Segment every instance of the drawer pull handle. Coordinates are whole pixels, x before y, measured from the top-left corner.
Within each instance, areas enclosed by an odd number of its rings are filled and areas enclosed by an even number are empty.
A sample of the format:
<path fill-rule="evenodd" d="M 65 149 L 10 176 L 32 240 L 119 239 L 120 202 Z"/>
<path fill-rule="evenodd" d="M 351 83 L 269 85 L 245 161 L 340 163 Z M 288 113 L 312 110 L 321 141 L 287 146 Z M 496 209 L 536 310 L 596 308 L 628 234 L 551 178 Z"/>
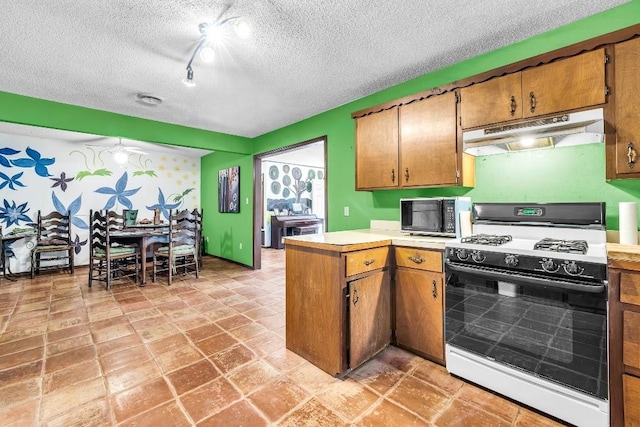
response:
<path fill-rule="evenodd" d="M 534 92 L 530 92 L 530 112 L 533 113 L 535 112 L 537 102 L 536 99 Z"/>
<path fill-rule="evenodd" d="M 391 179 L 392 183 L 395 183 L 395 169 L 392 169 L 391 174 Z"/>
<path fill-rule="evenodd" d="M 370 259 L 372 260 L 364 260 L 363 263 L 365 266 L 368 266 L 374 263 L 375 261 L 375 259 Z"/>
<path fill-rule="evenodd" d="M 432 283 L 432 297 L 435 301 L 437 298 L 437 285 L 435 279 Z"/>
<path fill-rule="evenodd" d="M 409 171 L 409 170 L 407 167 L 405 170 L 405 180 L 408 184 L 410 176 Z"/>
<path fill-rule="evenodd" d="M 516 102 L 515 96 L 511 96 L 510 101 L 510 115 L 513 116 L 515 115 L 517 105 Z"/>
<path fill-rule="evenodd" d="M 413 262 L 417 264 L 421 264 L 421 263 L 425 262 L 425 259 L 421 257 L 419 257 L 409 256 L 408 259 Z"/>
<path fill-rule="evenodd" d="M 354 287 L 353 292 L 353 305 L 355 306 L 359 300 L 359 296 L 357 288 Z"/>

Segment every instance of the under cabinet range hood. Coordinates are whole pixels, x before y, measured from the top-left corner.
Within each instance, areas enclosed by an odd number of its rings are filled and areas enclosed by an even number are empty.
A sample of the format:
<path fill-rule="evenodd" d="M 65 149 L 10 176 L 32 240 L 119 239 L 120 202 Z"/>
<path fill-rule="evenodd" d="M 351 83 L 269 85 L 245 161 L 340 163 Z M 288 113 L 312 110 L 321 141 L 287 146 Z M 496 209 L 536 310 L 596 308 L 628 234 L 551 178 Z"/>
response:
<path fill-rule="evenodd" d="M 505 153 L 513 151 L 517 151 L 568 146 L 595 143 L 602 143 L 604 139 L 604 112 L 602 108 L 592 110 L 562 114 L 550 117 L 532 119 L 504 125 L 497 125 L 483 129 L 463 132 L 463 138 L 464 152 L 476 156 Z"/>

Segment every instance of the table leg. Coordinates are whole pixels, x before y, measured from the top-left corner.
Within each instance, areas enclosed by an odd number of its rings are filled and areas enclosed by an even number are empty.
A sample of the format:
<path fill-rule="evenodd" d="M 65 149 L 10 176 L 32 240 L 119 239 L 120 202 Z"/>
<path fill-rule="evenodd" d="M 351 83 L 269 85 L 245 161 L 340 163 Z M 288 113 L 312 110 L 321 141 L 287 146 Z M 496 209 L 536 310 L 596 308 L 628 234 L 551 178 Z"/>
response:
<path fill-rule="evenodd" d="M 141 282 L 142 280 L 141 286 L 147 285 L 146 284 L 146 279 L 147 257 L 147 252 L 148 240 L 146 236 L 142 238 L 140 252 L 141 250 Z"/>

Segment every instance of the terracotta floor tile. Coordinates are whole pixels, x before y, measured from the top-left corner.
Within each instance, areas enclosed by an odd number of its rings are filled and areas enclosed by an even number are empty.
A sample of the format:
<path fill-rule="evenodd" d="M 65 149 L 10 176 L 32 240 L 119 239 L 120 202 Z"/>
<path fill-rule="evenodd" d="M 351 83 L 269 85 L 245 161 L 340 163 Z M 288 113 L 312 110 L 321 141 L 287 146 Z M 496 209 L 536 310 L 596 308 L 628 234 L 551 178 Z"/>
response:
<path fill-rule="evenodd" d="M 98 361 L 94 359 L 78 364 L 73 364 L 65 369 L 57 370 L 44 376 L 43 393 L 50 393 L 59 389 L 77 384 L 92 378 L 100 377 L 102 373 Z"/>
<path fill-rule="evenodd" d="M 264 413 L 271 422 L 275 422 L 288 412 L 308 398 L 309 394 L 299 387 L 291 380 L 286 379 L 278 379 L 269 383 L 248 397 L 252 403 L 260 410 Z"/>
<path fill-rule="evenodd" d="M 179 333 L 170 336 L 151 343 L 147 344 L 147 347 L 151 353 L 155 356 L 157 356 L 163 353 L 176 350 L 186 345 L 190 345 L 189 341 L 183 334 Z"/>
<path fill-rule="evenodd" d="M 96 378 L 90 380 L 57 390 L 43 396 L 40 409 L 40 421 L 53 419 L 67 412 L 72 408 L 78 407 L 98 398 L 106 396 L 106 392 L 102 378 Z"/>
<path fill-rule="evenodd" d="M 380 394 L 385 394 L 401 380 L 406 374 L 402 371 L 377 359 L 373 359 L 349 374 L 349 377 L 371 388 Z"/>
<path fill-rule="evenodd" d="M 51 331 L 47 333 L 47 340 L 49 344 L 53 342 L 70 338 L 83 335 L 90 333 L 90 328 L 88 324 L 83 324 L 74 326 L 61 330 Z"/>
<path fill-rule="evenodd" d="M 369 409 L 378 401 L 379 396 L 354 380 L 350 379 L 345 380 L 333 383 L 324 388 L 315 396 L 324 404 L 331 409 L 339 414 L 345 419 L 352 422 Z"/>
<path fill-rule="evenodd" d="M 43 363 L 42 359 L 37 361 L 0 371 L 0 383 L 4 387 L 14 383 L 28 380 L 34 378 L 40 377 Z"/>
<path fill-rule="evenodd" d="M 50 373 L 80 363 L 95 359 L 97 356 L 95 345 L 88 345 L 83 347 L 78 348 L 53 356 L 47 357 L 45 368 L 45 373 Z"/>
<path fill-rule="evenodd" d="M 165 338 L 172 335 L 180 332 L 176 327 L 168 323 L 164 323 L 156 326 L 138 331 L 138 333 L 144 342 L 150 342 Z"/>
<path fill-rule="evenodd" d="M 59 341 L 48 344 L 46 352 L 48 357 L 83 347 L 94 344 L 93 343 L 91 335 L 87 334 Z"/>
<path fill-rule="evenodd" d="M 267 307 L 260 306 L 262 307 L 257 308 L 244 312 L 244 315 L 250 318 L 255 321 L 267 317 L 275 315 L 275 311 Z"/>
<path fill-rule="evenodd" d="M 65 413 L 59 417 L 47 422 L 47 427 L 99 427 L 108 425 L 112 423 L 111 412 L 109 408 L 109 401 L 105 398 L 87 403 L 76 409 Z"/>
<path fill-rule="evenodd" d="M 194 345 L 199 349 L 206 355 L 210 355 L 221 351 L 231 347 L 238 344 L 238 341 L 230 335 L 226 333 L 222 333 L 217 335 L 212 336 L 201 341 L 196 342 Z"/>
<path fill-rule="evenodd" d="M 138 414 L 173 399 L 173 395 L 163 378 L 157 378 L 148 382 L 111 396 L 110 401 L 117 421 L 120 422 L 138 415 Z"/>
<path fill-rule="evenodd" d="M 35 348 L 44 346 L 44 335 L 35 335 L 33 336 L 11 341 L 0 345 L 0 355 L 4 356 L 9 354 L 16 353 Z"/>
<path fill-rule="evenodd" d="M 263 356 L 270 354 L 276 351 L 282 350 L 285 346 L 285 340 L 281 337 L 271 332 L 267 332 L 257 336 L 245 342 L 245 345 L 258 354 L 258 355 Z"/>
<path fill-rule="evenodd" d="M 349 424 L 322 404 L 316 399 L 312 399 L 304 404 L 287 416 L 280 422 L 278 424 L 279 427 L 300 427 L 298 426 L 331 427 L 348 426 Z"/>
<path fill-rule="evenodd" d="M 465 383 L 456 396 L 457 399 L 467 402 L 501 418 L 511 424 L 515 419 L 518 413 L 518 405 L 499 396 L 488 392 L 471 384 Z"/>
<path fill-rule="evenodd" d="M 272 330 L 278 329 L 285 326 L 285 318 L 284 313 L 277 313 L 270 316 L 262 317 L 256 320 L 256 322 L 266 327 L 267 329 Z"/>
<path fill-rule="evenodd" d="M 160 377 L 161 376 L 161 372 L 153 361 L 146 361 L 138 365 L 130 366 L 112 372 L 106 377 L 106 381 L 109 392 L 113 394 L 120 392 L 138 385 Z"/>
<path fill-rule="evenodd" d="M 223 305 L 223 306 L 217 308 L 203 313 L 206 316 L 210 319 L 215 322 L 215 321 L 229 317 L 238 314 L 233 308 L 227 307 Z"/>
<path fill-rule="evenodd" d="M 397 347 L 389 346 L 375 358 L 405 372 L 409 372 L 419 364 L 423 359 L 407 351 Z"/>
<path fill-rule="evenodd" d="M 109 353 L 119 351 L 127 348 L 134 347 L 138 345 L 142 344 L 141 340 L 136 333 L 107 341 L 96 344 L 97 351 L 100 356 L 105 355 Z"/>
<path fill-rule="evenodd" d="M 46 324 L 41 324 L 31 328 L 26 328 L 14 331 L 7 331 L 1 334 L 0 335 L 0 343 L 6 343 L 31 337 L 42 335 L 46 332 L 47 326 Z"/>
<path fill-rule="evenodd" d="M 225 378 L 220 377 L 191 392 L 180 396 L 180 400 L 191 417 L 196 423 L 219 412 L 242 397 Z"/>
<path fill-rule="evenodd" d="M 177 394 L 181 395 L 194 389 L 214 379 L 220 375 L 210 361 L 205 359 L 167 374 L 167 377 L 175 389 Z"/>
<path fill-rule="evenodd" d="M 240 313 L 244 313 L 246 312 L 260 307 L 260 306 L 257 302 L 247 300 L 242 297 L 243 301 L 238 301 L 234 302 L 228 305 L 235 310 Z"/>
<path fill-rule="evenodd" d="M 248 364 L 239 368 L 233 373 L 228 376 L 229 380 L 246 395 L 247 395 L 260 388 L 265 384 L 281 376 L 279 371 L 268 364 L 260 360 Z"/>
<path fill-rule="evenodd" d="M 2 356 L 0 356 L 0 370 L 2 370 L 29 363 L 42 359 L 44 355 L 44 347 L 38 347 Z"/>
<path fill-rule="evenodd" d="M 104 371 L 108 373 L 127 366 L 136 365 L 151 359 L 151 355 L 150 354 L 144 345 L 139 345 L 134 347 L 130 347 L 119 351 L 106 354 L 100 356 L 100 361 Z"/>
<path fill-rule="evenodd" d="M 265 327 L 259 324 L 252 322 L 230 330 L 228 332 L 238 339 L 242 341 L 246 341 L 268 331 Z"/>
<path fill-rule="evenodd" d="M 451 404 L 435 421 L 435 425 L 439 427 L 465 427 L 469 426 L 488 427 L 507 427 L 512 424 L 501 419 L 464 402 L 456 399 Z"/>
<path fill-rule="evenodd" d="M 416 368 L 412 373 L 414 377 L 437 387 L 452 395 L 456 393 L 463 385 L 465 382 L 449 374 L 445 367 L 436 364 L 425 360 L 418 364 Z"/>
<path fill-rule="evenodd" d="M 163 404 L 126 421 L 119 426 L 122 427 L 159 427 L 164 426 L 170 423 L 171 427 L 187 427 L 192 425 L 182 410 L 175 401 L 171 401 L 171 402 Z"/>
<path fill-rule="evenodd" d="M 184 346 L 179 349 L 172 352 L 163 353 L 155 359 L 165 374 L 185 366 L 190 365 L 203 358 L 203 356 L 194 346 Z"/>
<path fill-rule="evenodd" d="M 28 380 L 7 385 L 0 388 L 0 408 L 9 406 L 39 397 L 42 389 L 42 381 L 40 377 L 34 378 Z"/>
<path fill-rule="evenodd" d="M 240 314 L 237 314 L 217 321 L 216 324 L 226 330 L 230 330 L 253 322 L 252 320 L 245 316 Z"/>
<path fill-rule="evenodd" d="M 39 403 L 37 399 L 10 406 L 0 406 L 0 418 L 4 426 L 14 426 L 18 427 L 23 426 L 32 426 L 37 425 Z"/>
<path fill-rule="evenodd" d="M 246 364 L 257 358 L 256 354 L 243 345 L 240 344 L 213 354 L 208 357 L 218 369 L 224 374 L 232 371 L 238 367 Z"/>
<path fill-rule="evenodd" d="M 156 307 L 142 310 L 131 313 L 127 313 L 126 317 L 128 318 L 131 323 L 146 319 L 160 316 L 162 314 Z"/>
<path fill-rule="evenodd" d="M 302 387 L 311 393 L 315 394 L 324 388 L 333 383 L 340 381 L 310 363 L 306 361 L 288 373 L 288 376 L 298 385 Z"/>
<path fill-rule="evenodd" d="M 383 398 L 376 406 L 357 422 L 353 425 L 359 427 L 395 426 L 410 427 L 426 427 L 430 425 L 426 422 L 415 415 L 396 405 Z M 471 427 L 472 425 L 467 426 Z"/>
<path fill-rule="evenodd" d="M 276 368 L 282 372 L 286 373 L 307 362 L 301 357 L 295 353 L 285 348 L 276 351 L 264 357 L 263 359 Z"/>
<path fill-rule="evenodd" d="M 268 425 L 266 420 L 260 416 L 252 406 L 243 400 L 232 405 L 218 413 L 198 423 L 198 427 L 238 426 L 257 427 L 265 427 Z"/>
<path fill-rule="evenodd" d="M 389 400 L 417 414 L 426 420 L 431 421 L 448 405 L 451 400 L 447 395 L 433 387 L 414 378 L 409 376 L 404 378 L 392 392 L 387 396 Z"/>
<path fill-rule="evenodd" d="M 558 427 L 565 426 L 565 424 L 558 422 L 532 411 L 525 408 L 520 408 L 515 424 L 516 427 Z"/>
<path fill-rule="evenodd" d="M 217 335 L 223 332 L 221 328 L 217 325 L 213 324 L 208 321 L 208 324 L 191 329 L 184 333 L 194 342 L 203 340 L 212 336 Z"/>

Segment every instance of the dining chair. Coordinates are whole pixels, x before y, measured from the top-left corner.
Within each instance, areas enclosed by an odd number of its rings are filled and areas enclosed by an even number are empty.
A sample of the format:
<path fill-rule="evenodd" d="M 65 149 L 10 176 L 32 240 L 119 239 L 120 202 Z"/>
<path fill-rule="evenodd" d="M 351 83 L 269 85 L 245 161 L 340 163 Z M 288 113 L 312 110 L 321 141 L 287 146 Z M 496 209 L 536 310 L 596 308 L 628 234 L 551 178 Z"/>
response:
<path fill-rule="evenodd" d="M 138 247 L 134 246 L 130 246 L 118 245 L 111 242 L 110 234 L 113 230 L 109 222 L 109 214 L 90 210 L 90 235 L 91 249 L 90 253 L 88 286 L 91 287 L 93 280 L 105 282 L 107 291 L 110 289 L 112 280 L 130 277 L 134 277 L 135 283 L 138 283 L 138 276 L 140 269 L 140 252 Z"/>
<path fill-rule="evenodd" d="M 197 234 L 196 239 L 198 243 L 197 254 L 199 267 L 203 266 L 202 265 L 202 258 L 204 247 L 204 239 L 202 227 L 203 215 L 203 209 L 197 210 L 199 209 L 195 208 L 191 213 L 194 217 L 196 229 Z"/>
<path fill-rule="evenodd" d="M 55 211 L 43 216 L 39 209 L 37 216 L 37 228 L 36 243 L 31 252 L 31 279 L 43 269 L 59 269 L 68 268 L 71 275 L 74 273 L 74 247 L 71 237 L 71 227 L 70 214 L 61 214 Z"/>
<path fill-rule="evenodd" d="M 173 275 L 195 273 L 195 277 L 199 279 L 199 259 L 198 255 L 200 243 L 199 240 L 199 227 L 201 230 L 201 215 L 197 215 L 187 209 L 175 214 L 170 211 L 169 222 L 169 243 L 159 247 L 153 251 L 153 280 L 155 283 L 158 273 L 166 272 L 168 277 L 168 285 L 172 285 Z"/>
<path fill-rule="evenodd" d="M 124 223 L 124 227 L 126 227 L 135 226 L 136 224 L 137 219 L 138 211 L 137 209 L 124 209 L 122 215 Z"/>

